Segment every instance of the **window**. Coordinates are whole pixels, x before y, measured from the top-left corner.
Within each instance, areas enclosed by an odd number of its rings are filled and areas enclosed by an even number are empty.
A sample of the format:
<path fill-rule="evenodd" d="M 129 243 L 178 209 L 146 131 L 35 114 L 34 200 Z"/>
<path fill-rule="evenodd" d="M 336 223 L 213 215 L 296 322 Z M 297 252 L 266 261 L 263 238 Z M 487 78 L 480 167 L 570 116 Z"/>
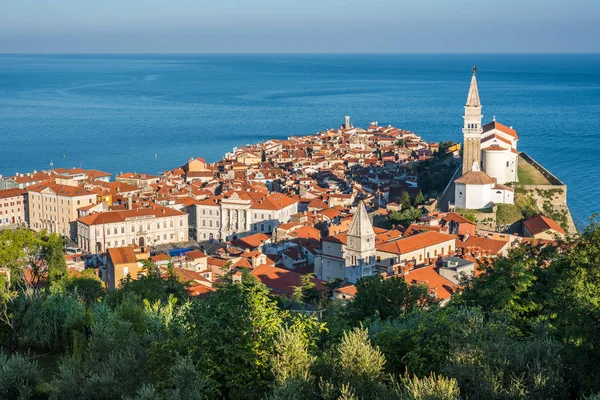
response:
<path fill-rule="evenodd" d="M 121 243 L 122 246 L 125 246 L 125 240 L 122 240 Z"/>
<path fill-rule="evenodd" d="M 135 231 L 135 226 L 131 226 L 131 232 L 134 233 Z"/>
<path fill-rule="evenodd" d="M 121 233 L 124 234 L 125 233 L 125 229 L 123 225 L 121 228 Z"/>
<path fill-rule="evenodd" d="M 255 225 L 253 225 L 253 231 L 256 231 L 257 230 L 257 226 Z"/>
<path fill-rule="evenodd" d="M 111 242 L 107 242 L 107 248 L 111 246 Z"/>
<path fill-rule="evenodd" d="M 160 222 L 157 222 L 157 229 L 160 229 Z"/>
<path fill-rule="evenodd" d="M 213 216 L 212 215 L 212 210 L 209 210 L 209 215 Z"/>
<path fill-rule="evenodd" d="M 422 261 L 423 257 L 421 253 L 419 256 L 419 261 Z"/>
<path fill-rule="evenodd" d="M 204 215 L 206 214 L 206 210 L 204 208 L 202 211 L 203 216 Z"/>
<path fill-rule="evenodd" d="M 180 227 L 183 227 L 184 221 L 182 218 L 180 221 Z"/>
<path fill-rule="evenodd" d="M 167 235 L 165 235 L 167 234 L 163 235 L 163 240 L 166 240 L 167 239 Z"/>
<path fill-rule="evenodd" d="M 171 241 L 174 237 L 174 234 L 171 233 L 170 236 Z"/>
<path fill-rule="evenodd" d="M 203 219 L 202 222 L 202 226 L 206 226 L 206 220 Z"/>
<path fill-rule="evenodd" d="M 118 234 L 116 226 L 113 231 L 116 236 L 117 232 Z"/>
<path fill-rule="evenodd" d="M 261 229 L 260 227 L 261 232 L 264 232 L 265 228 L 264 230 L 265 227 L 264 224 L 261 224 Z"/>
<path fill-rule="evenodd" d="M 448 251 L 451 252 L 452 247 L 450 244 L 448 247 Z"/>
<path fill-rule="evenodd" d="M 166 229 L 166 221 L 163 221 L 163 228 Z"/>
<path fill-rule="evenodd" d="M 130 273 L 129 272 L 128 267 L 123 267 L 123 275 L 126 276 Z"/>
<path fill-rule="evenodd" d="M 437 252 L 438 254 L 437 250 L 434 250 L 434 257 L 437 256 Z"/>
<path fill-rule="evenodd" d="M 172 220 L 170 222 L 170 228 L 173 228 L 174 226 L 174 224 Z"/>

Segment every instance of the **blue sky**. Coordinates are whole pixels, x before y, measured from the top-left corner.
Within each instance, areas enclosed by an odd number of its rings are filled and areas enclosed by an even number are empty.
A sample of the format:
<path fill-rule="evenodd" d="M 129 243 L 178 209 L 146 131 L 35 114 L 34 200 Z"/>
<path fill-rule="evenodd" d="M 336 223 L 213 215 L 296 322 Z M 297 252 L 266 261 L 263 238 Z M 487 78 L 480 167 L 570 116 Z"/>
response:
<path fill-rule="evenodd" d="M 0 53 L 23 52 L 46 53 L 64 52 L 121 53 L 137 52 L 164 53 L 204 52 L 215 53 L 292 53 L 296 52 L 321 53 L 363 53 L 367 52 L 420 53 L 457 52 L 461 53 L 536 52 L 600 52 L 600 0 L 298 0 L 219 0 L 1 0 L 0 23 Z"/>

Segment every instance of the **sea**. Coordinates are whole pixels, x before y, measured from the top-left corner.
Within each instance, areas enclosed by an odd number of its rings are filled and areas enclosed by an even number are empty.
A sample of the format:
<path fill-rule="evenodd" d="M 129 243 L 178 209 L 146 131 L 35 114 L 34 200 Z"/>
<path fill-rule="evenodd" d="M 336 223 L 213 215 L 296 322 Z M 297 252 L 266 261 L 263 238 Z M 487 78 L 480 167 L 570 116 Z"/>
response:
<path fill-rule="evenodd" d="M 176 55 L 172 54 L 114 55 L 46 55 L 2 54 L 0 58 L 0 174 L 9 175 L 54 167 L 79 167 L 102 170 L 115 174 L 126 171 L 154 174 L 183 164 L 191 157 L 204 157 L 208 162 L 216 161 L 233 148 L 274 138 L 311 134 L 330 128 L 338 128 L 349 115 L 355 126 L 366 127 L 372 121 L 413 131 L 429 141 L 460 141 L 463 113 L 473 66 L 478 68 L 477 75 L 485 122 L 494 119 L 517 130 L 520 136 L 518 149 L 526 152 L 568 185 L 568 203 L 577 226 L 583 228 L 592 214 L 600 211 L 600 54 L 409 54 L 352 54 Z"/>

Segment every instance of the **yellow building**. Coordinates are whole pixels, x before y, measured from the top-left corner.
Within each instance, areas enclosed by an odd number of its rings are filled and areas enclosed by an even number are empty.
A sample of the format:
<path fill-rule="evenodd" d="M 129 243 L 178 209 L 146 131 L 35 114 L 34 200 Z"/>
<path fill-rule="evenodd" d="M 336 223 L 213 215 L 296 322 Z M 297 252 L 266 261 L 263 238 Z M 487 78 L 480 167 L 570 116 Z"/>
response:
<path fill-rule="evenodd" d="M 109 288 L 114 289 L 119 287 L 122 280 L 129 275 L 134 280 L 146 272 L 142 269 L 142 265 L 141 261 L 149 259 L 149 252 L 143 248 L 128 246 L 126 247 L 108 248 L 108 264 L 106 274 L 103 274 L 103 280 L 107 282 Z"/>

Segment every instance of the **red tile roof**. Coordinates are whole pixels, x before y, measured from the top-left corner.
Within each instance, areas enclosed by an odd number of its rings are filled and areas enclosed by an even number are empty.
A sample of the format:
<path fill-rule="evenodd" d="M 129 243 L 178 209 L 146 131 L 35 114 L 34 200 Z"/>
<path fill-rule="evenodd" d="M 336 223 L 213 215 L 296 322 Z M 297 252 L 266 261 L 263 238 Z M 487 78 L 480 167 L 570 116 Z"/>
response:
<path fill-rule="evenodd" d="M 452 240 L 456 240 L 457 236 L 434 232 L 426 232 L 424 233 L 418 234 L 398 240 L 382 244 L 376 246 L 377 251 L 380 251 L 393 254 L 404 254 Z"/>
<path fill-rule="evenodd" d="M 533 235 L 539 234 L 548 230 L 552 230 L 561 234 L 565 235 L 566 233 L 555 221 L 543 215 L 539 214 L 528 219 L 523 222 L 524 227 Z"/>

